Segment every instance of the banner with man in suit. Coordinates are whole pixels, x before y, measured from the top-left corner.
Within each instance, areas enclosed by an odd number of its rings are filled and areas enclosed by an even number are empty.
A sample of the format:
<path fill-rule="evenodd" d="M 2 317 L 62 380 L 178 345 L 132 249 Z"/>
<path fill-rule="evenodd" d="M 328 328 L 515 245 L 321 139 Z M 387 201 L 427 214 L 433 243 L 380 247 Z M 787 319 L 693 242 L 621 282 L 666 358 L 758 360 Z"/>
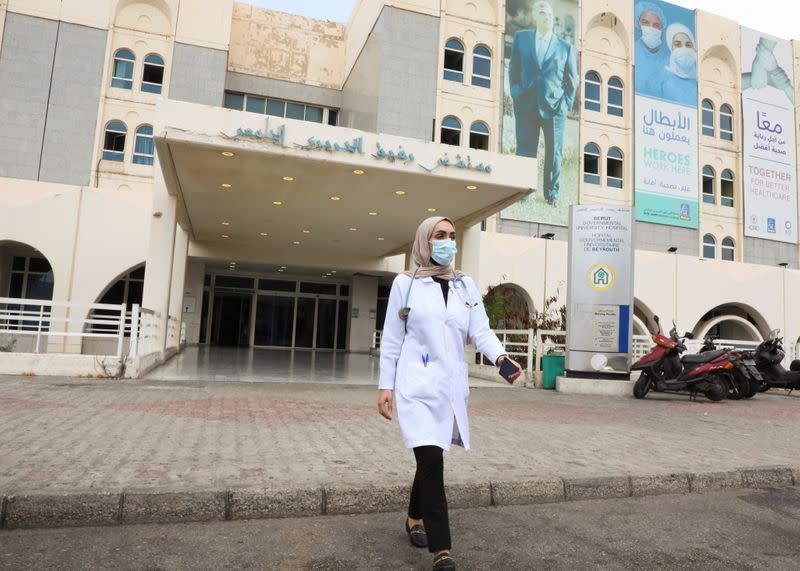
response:
<path fill-rule="evenodd" d="M 557 225 L 567 225 L 569 206 L 578 202 L 578 184 L 579 176 L 578 130 L 579 116 L 575 103 L 579 83 L 578 62 L 578 0 L 508 0 L 506 4 L 504 105 L 503 112 L 503 152 L 536 158 L 538 163 L 539 180 L 530 182 L 537 191 L 500 213 L 503 218 Z"/>

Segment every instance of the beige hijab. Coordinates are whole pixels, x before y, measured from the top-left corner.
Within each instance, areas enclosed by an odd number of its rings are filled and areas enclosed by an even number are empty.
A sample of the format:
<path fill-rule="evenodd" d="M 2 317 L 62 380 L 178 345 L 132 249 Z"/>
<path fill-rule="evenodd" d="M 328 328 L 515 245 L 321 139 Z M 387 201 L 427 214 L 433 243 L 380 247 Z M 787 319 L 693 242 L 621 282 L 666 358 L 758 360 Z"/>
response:
<path fill-rule="evenodd" d="M 434 264 L 431 259 L 431 246 L 430 241 L 435 227 L 440 221 L 445 220 L 449 221 L 455 227 L 453 222 L 449 217 L 435 216 L 426 219 L 420 224 L 416 232 L 415 240 L 412 247 L 412 254 L 413 266 L 418 268 L 416 272 L 416 278 L 431 277 L 449 277 L 454 275 L 458 277 L 463 277 L 463 273 L 454 269 L 452 265 L 442 266 Z M 412 270 L 404 272 L 407 276 L 413 276 L 416 271 Z"/>

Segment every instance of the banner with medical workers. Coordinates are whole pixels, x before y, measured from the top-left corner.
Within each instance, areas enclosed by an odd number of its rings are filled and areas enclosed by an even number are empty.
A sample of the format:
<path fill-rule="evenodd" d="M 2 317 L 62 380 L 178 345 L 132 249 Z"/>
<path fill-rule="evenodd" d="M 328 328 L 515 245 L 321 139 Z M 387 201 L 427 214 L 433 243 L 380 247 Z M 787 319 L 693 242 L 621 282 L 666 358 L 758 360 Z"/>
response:
<path fill-rule="evenodd" d="M 741 28 L 743 143 L 743 187 L 745 226 L 745 235 L 782 242 L 797 243 L 797 197 L 795 143 L 795 98 L 793 82 L 792 50 L 790 42 L 778 39 L 747 28 Z"/>
<path fill-rule="evenodd" d="M 530 168 L 531 186 L 536 191 L 500 212 L 502 218 L 564 226 L 568 224 L 569 206 L 578 203 L 580 167 L 579 138 L 579 7 L 578 0 L 506 0 L 502 134 L 501 152 L 535 158 L 538 169 Z"/>
<path fill-rule="evenodd" d="M 635 214 L 636 220 L 695 229 L 699 227 L 698 127 L 697 122 L 697 47 L 694 11 L 657 0 L 634 2 L 635 20 L 635 71 L 634 75 L 635 107 Z"/>

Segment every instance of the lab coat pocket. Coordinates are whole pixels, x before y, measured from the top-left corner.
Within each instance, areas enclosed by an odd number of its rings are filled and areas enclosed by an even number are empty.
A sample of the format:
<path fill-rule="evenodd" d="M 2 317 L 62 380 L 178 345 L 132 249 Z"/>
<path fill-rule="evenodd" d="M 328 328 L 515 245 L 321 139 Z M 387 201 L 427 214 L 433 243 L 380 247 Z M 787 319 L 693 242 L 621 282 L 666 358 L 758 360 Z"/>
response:
<path fill-rule="evenodd" d="M 419 362 L 411 361 L 407 364 L 406 372 L 403 385 L 399 389 L 403 396 L 410 399 L 423 400 L 434 400 L 437 398 L 441 381 L 441 368 L 438 363 L 428 361 L 426 365 L 421 359 Z"/>

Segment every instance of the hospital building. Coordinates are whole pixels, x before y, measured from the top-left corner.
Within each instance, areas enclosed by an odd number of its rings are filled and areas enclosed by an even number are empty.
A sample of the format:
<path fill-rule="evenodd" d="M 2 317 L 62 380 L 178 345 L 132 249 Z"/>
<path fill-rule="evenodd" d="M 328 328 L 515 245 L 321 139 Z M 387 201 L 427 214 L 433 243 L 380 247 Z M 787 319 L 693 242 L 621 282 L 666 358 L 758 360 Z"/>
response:
<path fill-rule="evenodd" d="M 566 304 L 568 230 L 564 217 L 570 203 L 634 205 L 637 128 L 634 103 L 636 20 L 633 0 L 551 0 L 554 35 L 573 46 L 578 80 L 564 135 L 560 205 L 550 207 L 543 197 L 542 159 L 513 153 L 507 70 L 515 36 L 508 26 L 524 27 L 531 20 L 532 0 L 356 0 L 346 25 L 277 12 L 230 0 L 0 0 L 0 350 L 0 374 L 97 374 L 99 357 L 128 356 L 125 375 L 138 376 L 176 358 L 195 359 L 196 366 L 212 368 L 234 346 L 248 359 L 285 359 L 286 353 L 337 356 L 368 353 L 379 340 L 392 279 L 409 266 L 414 230 L 430 215 L 451 216 L 459 234 L 457 264 L 484 291 L 497 287 L 528 312 L 541 311 L 551 296 Z M 698 337 L 710 332 L 727 339 L 757 341 L 778 327 L 793 346 L 800 329 L 800 255 L 796 241 L 753 237 L 744 198 L 745 164 L 740 22 L 695 10 L 697 73 L 696 227 L 637 221 L 636 227 L 634 334 L 653 332 L 655 314 Z M 786 182 L 761 171 L 764 196 Z M 791 76 L 800 76 L 800 48 L 791 41 Z M 792 183 L 796 195 L 796 140 L 792 137 Z M 797 199 L 782 212 L 797 221 Z"/>

